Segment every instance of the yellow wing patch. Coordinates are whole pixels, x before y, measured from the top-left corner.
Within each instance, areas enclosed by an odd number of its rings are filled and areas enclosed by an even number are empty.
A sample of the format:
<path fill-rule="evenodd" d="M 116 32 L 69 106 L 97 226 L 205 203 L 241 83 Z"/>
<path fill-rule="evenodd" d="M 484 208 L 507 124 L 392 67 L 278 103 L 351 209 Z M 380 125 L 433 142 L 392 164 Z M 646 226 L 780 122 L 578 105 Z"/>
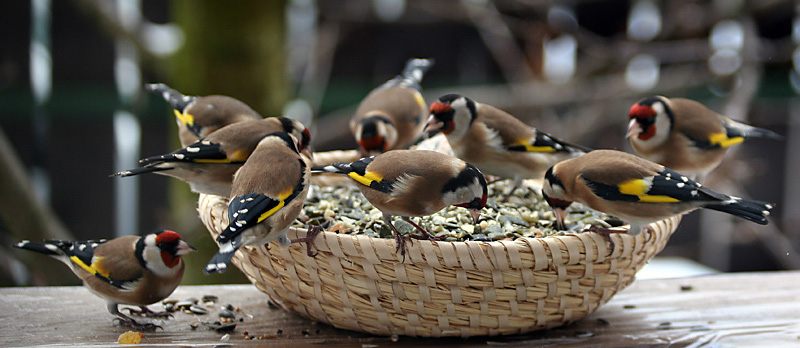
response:
<path fill-rule="evenodd" d="M 225 163 L 238 162 L 242 162 L 246 161 L 249 156 L 246 151 L 242 150 L 237 150 L 231 155 L 224 159 L 194 159 L 193 162 L 204 163 Z"/>
<path fill-rule="evenodd" d="M 651 195 L 647 194 L 650 188 L 650 187 L 646 181 L 642 179 L 631 179 L 617 185 L 619 192 L 623 194 L 637 196 L 640 202 L 661 203 L 668 203 L 681 202 L 678 199 L 663 195 Z"/>
<path fill-rule="evenodd" d="M 713 145 L 718 145 L 723 148 L 726 148 L 743 142 L 745 138 L 741 137 L 737 137 L 729 138 L 726 133 L 712 133 L 709 137 L 709 142 Z"/>
<path fill-rule="evenodd" d="M 367 171 L 363 176 L 355 172 L 348 173 L 348 176 L 360 183 L 366 186 L 371 186 L 369 185 L 374 181 L 380 182 L 384 179 L 381 175 L 374 172 Z"/>
<path fill-rule="evenodd" d="M 110 277 L 109 276 L 109 272 L 102 267 L 102 263 L 103 257 L 98 256 L 93 258 L 93 261 L 91 265 L 87 265 L 81 260 L 76 256 L 70 256 L 71 261 L 76 264 L 89 273 L 93 275 L 98 274 L 106 278 Z"/>
<path fill-rule="evenodd" d="M 531 139 L 521 138 L 516 141 L 512 146 L 519 146 L 524 147 L 526 152 L 550 153 L 558 151 L 554 148 L 549 146 L 537 146 L 531 145 Z"/>
<path fill-rule="evenodd" d="M 173 110 L 176 117 L 181 123 L 186 125 L 189 126 L 193 126 L 194 122 L 194 116 L 190 114 L 186 113 L 186 114 L 181 113 L 177 110 Z"/>
<path fill-rule="evenodd" d="M 259 223 L 275 213 L 285 206 L 285 201 L 294 191 L 293 187 L 285 190 L 278 195 L 279 203 L 274 207 L 265 212 L 260 215 L 257 221 Z"/>
<path fill-rule="evenodd" d="M 414 94 L 415 99 L 422 109 L 427 109 L 427 105 L 422 95 L 418 92 Z"/>

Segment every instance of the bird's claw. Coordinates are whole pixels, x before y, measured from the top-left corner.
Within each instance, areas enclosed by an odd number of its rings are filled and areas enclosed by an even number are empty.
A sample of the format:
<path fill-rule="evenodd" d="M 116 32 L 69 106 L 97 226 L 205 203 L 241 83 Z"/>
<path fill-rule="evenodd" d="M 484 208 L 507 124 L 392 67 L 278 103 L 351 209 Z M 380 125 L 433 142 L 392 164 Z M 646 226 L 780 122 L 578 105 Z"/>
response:
<path fill-rule="evenodd" d="M 307 255 L 310 257 L 316 257 L 319 253 L 313 250 L 315 249 L 314 242 L 316 238 L 324 229 L 319 226 L 309 226 L 307 232 L 306 237 L 291 240 L 292 244 L 293 243 L 305 242 L 307 247 Z"/>
<path fill-rule="evenodd" d="M 423 234 L 411 234 L 407 237 L 419 240 L 423 240 L 438 241 L 442 240 L 446 238 L 445 236 L 436 236 L 432 234 L 428 233 L 427 235 Z"/>
<path fill-rule="evenodd" d="M 625 231 L 610 229 L 603 227 L 595 225 L 591 225 L 584 231 L 594 232 L 600 234 L 609 242 L 610 246 L 611 253 L 613 254 L 614 250 L 615 250 L 616 244 L 611 237 L 611 233 L 625 233 Z"/>
<path fill-rule="evenodd" d="M 142 307 L 141 306 L 139 310 L 129 307 L 128 307 L 122 309 L 127 310 L 129 315 L 134 315 L 149 318 L 156 318 L 163 319 L 174 318 L 173 314 L 165 311 L 159 312 L 155 312 L 146 307 Z"/>
<path fill-rule="evenodd" d="M 408 240 L 409 244 L 413 244 L 413 240 L 409 239 L 408 237 L 404 236 L 399 233 L 394 233 L 394 238 L 396 242 L 396 253 L 400 253 L 403 262 L 405 260 L 406 250 L 406 240 Z"/>
<path fill-rule="evenodd" d="M 118 322 L 120 326 L 130 327 L 134 330 L 141 331 L 155 331 L 158 329 L 164 330 L 162 326 L 151 323 L 140 323 L 130 318 L 116 317 L 113 322 Z"/>

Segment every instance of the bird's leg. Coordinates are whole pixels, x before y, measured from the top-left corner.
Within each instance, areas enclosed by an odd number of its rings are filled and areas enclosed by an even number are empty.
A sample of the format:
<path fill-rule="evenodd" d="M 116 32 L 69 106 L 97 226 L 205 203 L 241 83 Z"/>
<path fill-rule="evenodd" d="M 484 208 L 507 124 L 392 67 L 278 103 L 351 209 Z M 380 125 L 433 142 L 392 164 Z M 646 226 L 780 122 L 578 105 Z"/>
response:
<path fill-rule="evenodd" d="M 116 303 L 108 303 L 107 308 L 112 315 L 116 316 L 115 321 L 119 321 L 120 325 L 125 326 L 131 327 L 135 330 L 144 331 L 154 331 L 159 328 L 164 329 L 161 326 L 150 323 L 140 323 L 129 317 L 120 312 Z"/>
<path fill-rule="evenodd" d="M 595 232 L 600 234 L 610 243 L 612 254 L 615 247 L 615 243 L 610 237 L 612 233 L 628 233 L 624 230 L 616 230 L 603 227 L 595 225 L 591 225 L 584 231 Z M 649 225 L 644 228 L 652 230 Z"/>
<path fill-rule="evenodd" d="M 150 318 L 171 318 L 174 316 L 170 313 L 165 311 L 161 312 L 155 312 L 151 310 L 146 306 L 139 306 L 140 309 L 138 310 L 128 307 L 122 309 L 128 310 L 128 315 L 135 315 Z"/>
<path fill-rule="evenodd" d="M 403 236 L 395 227 L 392 223 L 390 215 L 384 214 L 383 217 L 384 221 L 391 229 L 393 233 L 394 238 L 396 242 L 396 252 L 401 254 L 402 258 L 402 261 L 404 261 L 406 252 L 405 244 L 407 237 Z M 408 239 L 409 243 L 413 242 L 409 239 Z"/>
<path fill-rule="evenodd" d="M 403 215 L 402 219 L 409 223 L 422 233 L 420 234 L 414 234 L 410 235 L 411 238 L 420 239 L 427 239 L 433 241 L 437 241 L 445 237 L 437 237 L 424 229 L 408 217 L 404 216 Z"/>
<path fill-rule="evenodd" d="M 318 253 L 314 251 L 314 242 L 319 233 L 323 232 L 323 228 L 319 226 L 309 226 L 306 236 L 307 237 L 292 239 L 290 243 L 294 243 L 305 242 L 307 247 L 307 255 L 311 257 L 315 257 Z"/>

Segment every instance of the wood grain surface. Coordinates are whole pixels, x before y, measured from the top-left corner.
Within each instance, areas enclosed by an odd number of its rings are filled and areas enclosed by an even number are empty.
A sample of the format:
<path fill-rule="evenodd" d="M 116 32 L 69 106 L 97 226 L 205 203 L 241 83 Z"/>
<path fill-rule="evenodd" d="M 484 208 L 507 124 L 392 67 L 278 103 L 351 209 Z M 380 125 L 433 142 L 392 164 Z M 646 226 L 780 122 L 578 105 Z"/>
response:
<path fill-rule="evenodd" d="M 759 273 L 734 273 L 687 278 L 638 280 L 584 320 L 569 326 L 517 336 L 453 338 L 378 337 L 339 329 L 313 322 L 270 305 L 266 296 L 250 285 L 182 286 L 170 297 L 178 300 L 215 294 L 219 299 L 206 316 L 177 312 L 172 320 L 153 321 L 163 326 L 164 331 L 146 332 L 139 346 L 214 347 L 234 346 L 327 347 L 453 347 L 460 346 L 617 347 L 800 347 L 800 271 Z M 104 302 L 81 287 L 40 287 L 36 288 L 0 288 L 0 347 L 48 346 L 53 347 L 87 346 L 91 347 L 118 346 L 117 337 L 129 329 L 113 324 Z M 191 323 L 206 320 L 217 321 L 220 307 L 229 303 L 241 309 L 236 316 L 243 319 L 228 336 L 200 326 L 192 330 Z M 245 330 L 250 335 L 263 339 L 245 340 Z M 153 310 L 163 310 L 163 305 L 150 305 Z"/>

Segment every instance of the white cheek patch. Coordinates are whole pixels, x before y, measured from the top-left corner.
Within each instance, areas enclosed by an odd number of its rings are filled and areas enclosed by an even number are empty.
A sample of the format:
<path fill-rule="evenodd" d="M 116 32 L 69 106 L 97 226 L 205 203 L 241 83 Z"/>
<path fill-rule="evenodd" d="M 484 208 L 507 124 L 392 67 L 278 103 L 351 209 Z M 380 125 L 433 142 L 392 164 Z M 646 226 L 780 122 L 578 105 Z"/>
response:
<path fill-rule="evenodd" d="M 455 129 L 451 133 L 446 136 L 451 139 L 461 139 L 465 135 L 468 130 L 470 126 L 471 116 L 469 112 L 467 105 L 466 99 L 462 97 L 455 100 L 450 104 L 454 111 L 453 120 L 455 124 Z"/>
<path fill-rule="evenodd" d="M 656 113 L 654 127 L 655 125 L 655 133 L 650 139 L 642 140 L 635 136 L 631 138 L 638 146 L 649 149 L 663 144 L 668 138 L 670 134 L 671 122 L 664 105 L 662 102 L 655 102 L 651 106 Z"/>
<path fill-rule="evenodd" d="M 143 258 L 145 261 L 149 270 L 155 274 L 161 276 L 168 276 L 173 274 L 177 271 L 177 267 L 173 268 L 170 268 L 165 265 L 161 257 L 161 250 L 156 245 L 156 235 L 148 235 L 145 239 L 145 246 L 143 250 Z"/>
<path fill-rule="evenodd" d="M 558 185 L 554 185 L 549 182 L 549 180 L 545 180 L 543 187 L 543 190 L 546 195 L 552 198 L 564 200 L 568 200 L 566 192 L 562 187 Z"/>
<path fill-rule="evenodd" d="M 454 191 L 446 192 L 443 194 L 442 199 L 445 204 L 449 206 L 459 204 L 468 203 L 477 198 L 481 198 L 483 194 L 483 189 L 478 179 L 476 177 L 473 182 L 469 185 L 460 187 Z"/>
<path fill-rule="evenodd" d="M 386 143 L 388 148 L 395 146 L 397 141 L 398 135 L 396 128 L 387 124 L 380 122 L 380 123 L 384 130 L 383 132 L 384 136 L 384 139 Z"/>

